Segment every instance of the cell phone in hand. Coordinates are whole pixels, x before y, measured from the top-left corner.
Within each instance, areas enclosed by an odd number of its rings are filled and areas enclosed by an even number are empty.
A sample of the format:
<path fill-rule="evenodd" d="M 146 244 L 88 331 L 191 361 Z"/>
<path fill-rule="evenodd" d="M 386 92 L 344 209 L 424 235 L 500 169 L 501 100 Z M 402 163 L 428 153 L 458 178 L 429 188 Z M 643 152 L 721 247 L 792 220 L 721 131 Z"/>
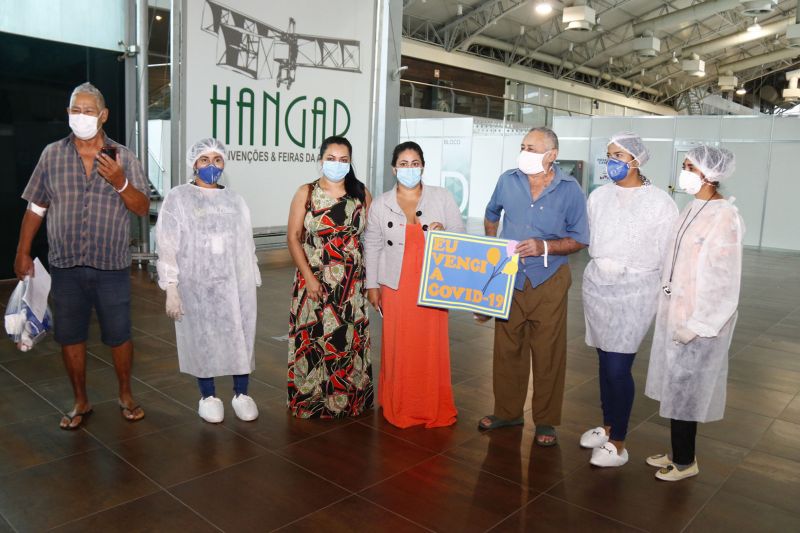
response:
<path fill-rule="evenodd" d="M 117 152 L 117 148 L 114 146 L 103 146 L 100 150 L 101 153 L 116 161 Z"/>

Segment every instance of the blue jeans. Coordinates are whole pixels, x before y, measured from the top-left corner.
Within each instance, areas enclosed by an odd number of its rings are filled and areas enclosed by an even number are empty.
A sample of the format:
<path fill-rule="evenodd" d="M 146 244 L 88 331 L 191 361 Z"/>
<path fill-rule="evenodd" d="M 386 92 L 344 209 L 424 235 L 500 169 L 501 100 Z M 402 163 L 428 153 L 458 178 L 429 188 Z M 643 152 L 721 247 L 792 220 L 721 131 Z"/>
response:
<path fill-rule="evenodd" d="M 208 378 L 197 378 L 202 398 L 215 396 L 215 388 L 214 377 Z M 234 375 L 233 377 L 234 391 L 236 395 L 242 394 L 246 395 L 248 390 L 249 380 L 249 374 L 243 375 Z"/>
<path fill-rule="evenodd" d="M 600 391 L 604 426 L 610 426 L 610 440 L 617 441 L 624 441 L 626 436 L 635 393 L 635 385 L 631 370 L 636 354 L 627 354 L 612 352 L 606 352 L 598 348 L 599 362 L 599 371 Z"/>

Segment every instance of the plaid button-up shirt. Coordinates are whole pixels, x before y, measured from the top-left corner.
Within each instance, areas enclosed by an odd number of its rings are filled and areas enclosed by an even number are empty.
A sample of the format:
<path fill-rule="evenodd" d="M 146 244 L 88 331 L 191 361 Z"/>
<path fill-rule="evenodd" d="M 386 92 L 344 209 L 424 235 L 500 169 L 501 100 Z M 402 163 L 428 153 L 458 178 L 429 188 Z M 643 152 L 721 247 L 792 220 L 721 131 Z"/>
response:
<path fill-rule="evenodd" d="M 130 266 L 130 219 L 129 212 L 119 194 L 98 172 L 96 162 L 88 178 L 74 142 L 74 135 L 65 138 L 50 144 L 45 148 L 22 196 L 25 200 L 49 208 L 46 215 L 49 247 L 49 261 L 51 265 L 60 268 L 86 266 L 104 270 L 119 270 Z M 132 152 L 106 136 L 106 144 L 117 147 L 125 177 L 131 186 L 149 196 L 148 182 L 141 165 Z"/>

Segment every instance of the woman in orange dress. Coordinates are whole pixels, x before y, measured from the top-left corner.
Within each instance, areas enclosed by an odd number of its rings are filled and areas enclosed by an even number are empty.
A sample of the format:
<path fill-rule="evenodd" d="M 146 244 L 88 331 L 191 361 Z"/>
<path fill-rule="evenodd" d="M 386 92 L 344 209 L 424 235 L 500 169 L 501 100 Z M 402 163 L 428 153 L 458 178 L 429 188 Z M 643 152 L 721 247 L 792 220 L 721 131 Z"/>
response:
<path fill-rule="evenodd" d="M 464 233 L 465 228 L 461 213 L 451 194 L 445 188 L 422 184 L 421 178 L 424 168 L 424 157 L 421 147 L 413 142 L 404 142 L 394 149 L 392 160 L 393 172 L 397 179 L 397 186 L 374 200 L 369 211 L 365 242 L 366 282 L 369 302 L 383 317 L 381 360 L 378 394 L 384 417 L 393 425 L 403 428 L 424 424 L 426 428 L 448 426 L 455 423 L 457 412 L 454 404 L 450 376 L 448 314 L 446 310 L 417 306 L 417 299 L 422 268 L 426 231 L 439 230 Z"/>

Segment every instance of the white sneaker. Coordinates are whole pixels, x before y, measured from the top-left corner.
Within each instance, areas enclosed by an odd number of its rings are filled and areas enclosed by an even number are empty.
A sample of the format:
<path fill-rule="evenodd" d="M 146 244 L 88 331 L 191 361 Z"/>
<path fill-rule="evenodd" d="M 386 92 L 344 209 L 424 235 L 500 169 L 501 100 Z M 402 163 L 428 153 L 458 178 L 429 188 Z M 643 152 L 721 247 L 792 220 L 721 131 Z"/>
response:
<path fill-rule="evenodd" d="M 628 462 L 629 457 L 627 449 L 624 449 L 620 455 L 615 445 L 611 442 L 607 442 L 600 447 L 593 450 L 590 462 L 592 465 L 600 467 L 617 467 L 622 466 Z"/>
<path fill-rule="evenodd" d="M 699 469 L 696 459 L 690 467 L 680 471 L 675 465 L 671 463 L 665 467 L 658 470 L 655 475 L 655 478 L 666 481 L 678 481 L 699 474 Z"/>
<path fill-rule="evenodd" d="M 210 423 L 219 423 L 223 421 L 224 417 L 224 407 L 223 403 L 220 399 L 213 396 L 202 398 L 199 402 L 198 413 L 203 420 Z"/>
<path fill-rule="evenodd" d="M 604 445 L 609 439 L 603 427 L 596 427 L 598 428 L 591 429 L 582 434 L 580 441 L 580 446 L 584 448 L 598 448 Z"/>
<path fill-rule="evenodd" d="M 235 395 L 231 402 L 236 415 L 241 421 L 251 421 L 256 419 L 259 415 L 257 406 L 254 400 L 250 397 L 243 394 Z"/>
<path fill-rule="evenodd" d="M 673 463 L 667 454 L 657 454 L 647 457 L 646 462 L 648 465 L 659 468 L 663 468 Z"/>

